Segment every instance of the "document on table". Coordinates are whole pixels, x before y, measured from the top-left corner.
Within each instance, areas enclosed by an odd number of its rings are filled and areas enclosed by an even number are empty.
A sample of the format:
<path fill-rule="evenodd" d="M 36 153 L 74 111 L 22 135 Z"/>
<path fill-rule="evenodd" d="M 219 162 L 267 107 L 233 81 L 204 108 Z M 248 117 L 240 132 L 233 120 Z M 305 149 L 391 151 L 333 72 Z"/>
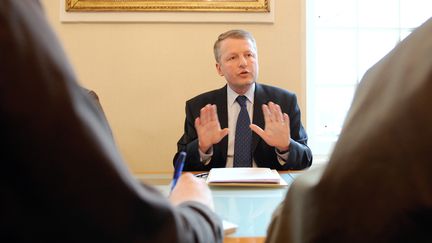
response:
<path fill-rule="evenodd" d="M 224 220 L 222 221 L 223 225 L 224 234 L 227 235 L 234 233 L 235 233 L 238 227 L 238 225 L 228 221 Z"/>
<path fill-rule="evenodd" d="M 243 186 L 287 186 L 287 184 L 279 174 L 276 170 L 272 170 L 268 168 L 214 168 L 211 169 L 207 178 L 207 183 L 210 185 Z"/>

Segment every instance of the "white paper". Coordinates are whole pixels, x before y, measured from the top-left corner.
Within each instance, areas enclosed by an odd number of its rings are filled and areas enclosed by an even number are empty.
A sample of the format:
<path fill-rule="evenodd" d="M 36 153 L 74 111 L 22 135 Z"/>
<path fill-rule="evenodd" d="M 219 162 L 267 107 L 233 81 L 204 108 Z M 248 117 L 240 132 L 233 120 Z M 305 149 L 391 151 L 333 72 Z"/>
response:
<path fill-rule="evenodd" d="M 207 183 L 279 183 L 281 178 L 276 170 L 272 170 L 268 168 L 214 168 L 210 170 L 207 180 Z"/>

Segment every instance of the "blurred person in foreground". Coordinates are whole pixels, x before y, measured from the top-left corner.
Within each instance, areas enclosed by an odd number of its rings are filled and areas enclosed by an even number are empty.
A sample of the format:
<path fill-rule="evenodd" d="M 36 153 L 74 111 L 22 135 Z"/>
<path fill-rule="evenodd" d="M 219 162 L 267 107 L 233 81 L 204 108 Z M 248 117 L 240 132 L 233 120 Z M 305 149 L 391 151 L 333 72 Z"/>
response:
<path fill-rule="evenodd" d="M 307 242 L 363 242 L 432 242 L 430 230 L 432 223 L 432 161 L 431 157 L 432 139 L 432 61 L 432 19 L 429 19 L 396 47 L 365 74 L 358 88 L 338 141 L 326 167 L 307 172 L 294 181 L 284 201 L 276 211 L 268 232 L 266 243 L 284 242 L 302 243 Z"/>
<path fill-rule="evenodd" d="M 103 114 L 86 92 L 77 84 L 75 75 L 45 17 L 38 0 L 3 0 L 0 4 L 0 118 L 1 149 L 0 218 L 0 242 L 222 242 L 223 237 L 221 221 L 212 210 L 213 204 L 210 191 L 203 181 L 196 179 L 190 174 L 183 175 L 168 199 L 150 186 L 142 185 L 130 174 L 114 142 Z"/>

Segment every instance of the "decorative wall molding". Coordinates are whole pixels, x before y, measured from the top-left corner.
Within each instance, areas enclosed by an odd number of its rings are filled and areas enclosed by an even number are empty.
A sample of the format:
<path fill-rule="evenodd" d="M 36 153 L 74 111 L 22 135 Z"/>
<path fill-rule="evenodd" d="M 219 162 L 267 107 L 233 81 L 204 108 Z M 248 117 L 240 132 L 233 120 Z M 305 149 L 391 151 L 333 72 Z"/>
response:
<path fill-rule="evenodd" d="M 269 0 L 190 0 L 102 0 L 104 1 L 96 0 L 65 0 L 66 4 L 66 11 L 69 12 L 73 11 L 84 12 L 107 11 L 113 11 L 117 12 L 122 11 L 167 12 L 247 12 L 269 12 L 270 9 Z"/>
<path fill-rule="evenodd" d="M 110 11 L 102 12 L 84 12 L 66 11 L 66 4 L 65 0 L 60 0 L 60 18 L 61 22 L 150 22 L 159 23 L 163 22 L 172 23 L 188 23 L 192 22 L 201 23 L 257 23 L 270 24 L 274 23 L 275 0 L 268 0 L 270 7 L 269 12 L 185 12 L 181 11 L 177 12 L 135 12 L 137 11 L 129 12 L 114 12 Z"/>

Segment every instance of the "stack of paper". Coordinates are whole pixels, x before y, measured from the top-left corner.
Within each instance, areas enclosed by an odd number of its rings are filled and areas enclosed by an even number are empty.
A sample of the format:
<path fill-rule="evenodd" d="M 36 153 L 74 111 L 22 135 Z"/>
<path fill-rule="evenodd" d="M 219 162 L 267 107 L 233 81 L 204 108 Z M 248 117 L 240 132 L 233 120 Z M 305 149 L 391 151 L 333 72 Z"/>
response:
<path fill-rule="evenodd" d="M 207 178 L 207 183 L 210 185 L 224 185 L 247 186 L 255 186 L 259 185 L 266 186 L 284 186 L 288 184 L 281 178 L 279 174 L 276 170 L 272 170 L 268 168 L 214 168 L 211 169 Z"/>
<path fill-rule="evenodd" d="M 238 227 L 238 225 L 233 223 L 226 220 L 223 220 L 223 225 L 224 235 L 227 235 L 235 233 Z"/>

